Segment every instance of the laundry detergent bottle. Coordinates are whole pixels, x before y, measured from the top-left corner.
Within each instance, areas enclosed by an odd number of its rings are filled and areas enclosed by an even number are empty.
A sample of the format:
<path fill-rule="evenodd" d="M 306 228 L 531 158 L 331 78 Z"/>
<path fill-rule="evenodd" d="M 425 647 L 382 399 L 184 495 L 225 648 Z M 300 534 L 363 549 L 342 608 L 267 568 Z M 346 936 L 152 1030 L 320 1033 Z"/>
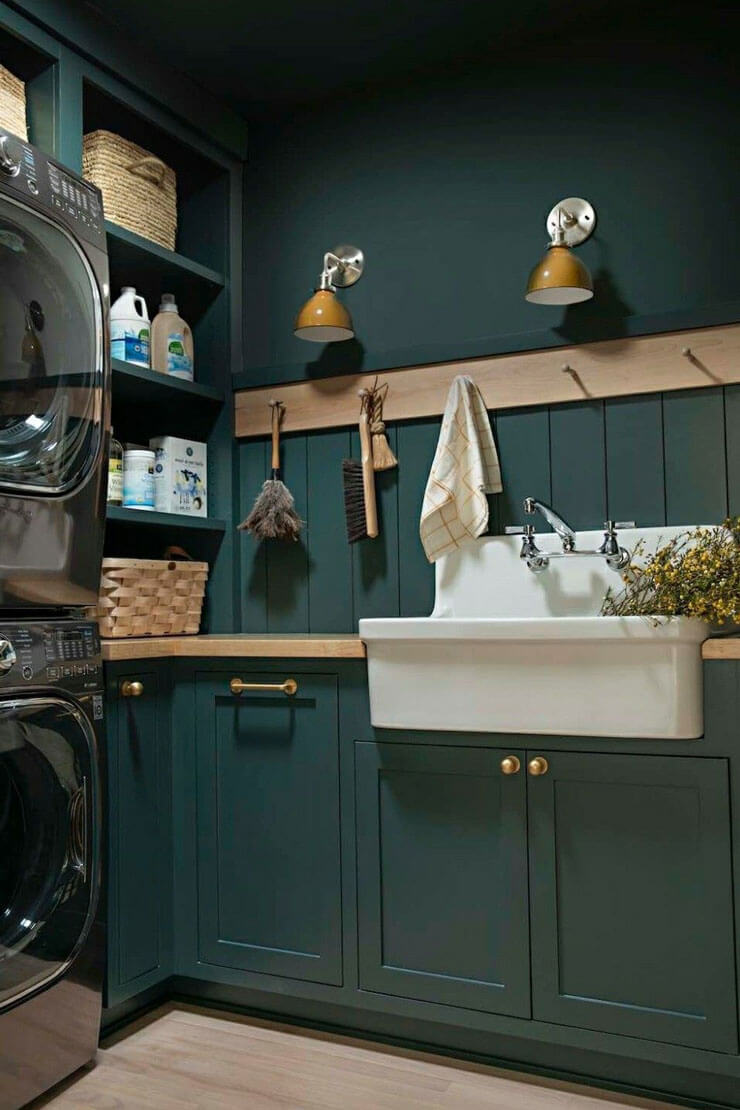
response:
<path fill-rule="evenodd" d="M 146 367 L 150 366 L 150 322 L 146 303 L 143 297 L 137 294 L 135 287 L 123 287 L 117 300 L 112 304 L 110 314 L 111 336 L 111 353 L 113 358 Z"/>
<path fill-rule="evenodd" d="M 194 376 L 194 353 L 192 332 L 189 326 L 179 314 L 174 294 L 163 293 L 159 311 L 152 324 L 152 369 L 185 380 L 192 381 Z"/>

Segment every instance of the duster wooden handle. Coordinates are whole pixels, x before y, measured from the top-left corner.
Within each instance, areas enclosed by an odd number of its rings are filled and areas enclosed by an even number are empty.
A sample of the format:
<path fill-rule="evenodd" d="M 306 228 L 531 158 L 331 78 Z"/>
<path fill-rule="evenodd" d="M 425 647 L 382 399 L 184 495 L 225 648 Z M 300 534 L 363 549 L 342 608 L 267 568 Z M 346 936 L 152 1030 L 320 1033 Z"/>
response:
<path fill-rule="evenodd" d="M 271 419 L 272 450 L 271 461 L 271 470 L 280 470 L 279 436 L 282 411 L 282 403 L 278 401 L 270 402 L 272 410 Z"/>
<path fill-rule="evenodd" d="M 370 539 L 378 536 L 378 524 L 375 481 L 373 462 L 371 437 L 367 412 L 364 408 L 360 416 L 359 427 L 363 481 L 363 486 L 367 534 Z"/>

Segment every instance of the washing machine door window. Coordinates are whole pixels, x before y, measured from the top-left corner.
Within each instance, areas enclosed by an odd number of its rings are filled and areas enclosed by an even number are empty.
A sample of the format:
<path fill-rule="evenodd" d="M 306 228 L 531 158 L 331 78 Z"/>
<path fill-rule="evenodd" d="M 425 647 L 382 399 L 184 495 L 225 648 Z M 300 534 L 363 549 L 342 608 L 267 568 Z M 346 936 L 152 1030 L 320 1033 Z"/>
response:
<path fill-rule="evenodd" d="M 86 717 L 74 703 L 55 697 L 33 697 L 0 703 L 0 1011 L 47 986 L 67 970 L 89 932 L 94 915 L 99 883 L 99 833 L 96 813 L 98 786 L 95 739 Z"/>
<path fill-rule="evenodd" d="M 80 245 L 62 225 L 9 197 L 0 197 L 0 491 L 56 496 L 71 491 L 85 480 L 102 449 L 103 388 L 104 378 L 102 302 L 94 274 Z"/>

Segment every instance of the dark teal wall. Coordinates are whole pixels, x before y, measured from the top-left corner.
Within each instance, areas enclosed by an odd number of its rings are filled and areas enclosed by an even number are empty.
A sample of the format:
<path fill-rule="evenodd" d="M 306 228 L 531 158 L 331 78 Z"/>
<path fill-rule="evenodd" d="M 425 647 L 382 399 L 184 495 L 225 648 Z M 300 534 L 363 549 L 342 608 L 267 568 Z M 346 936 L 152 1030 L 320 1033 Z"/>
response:
<path fill-rule="evenodd" d="M 251 381 L 282 380 L 361 366 L 372 368 L 680 326 L 683 320 L 740 319 L 740 227 L 736 204 L 740 179 L 740 80 L 736 72 L 736 36 L 728 37 L 706 7 L 697 13 L 695 26 L 667 19 L 651 29 L 647 20 L 601 31 L 598 41 L 550 40 L 525 50 L 494 42 L 485 72 L 441 72 L 415 85 L 364 91 L 251 128 L 246 200 L 245 366 Z M 598 209 L 597 235 L 579 251 L 598 282 L 595 301 L 569 310 L 527 304 L 522 297 L 527 274 L 546 246 L 545 215 L 556 200 L 574 194 L 588 197 Z M 292 336 L 292 317 L 318 275 L 324 251 L 342 241 L 358 242 L 367 254 L 367 275 L 345 296 L 356 323 L 358 343 L 338 344 L 323 354 Z"/>
<path fill-rule="evenodd" d="M 244 380 L 251 384 L 714 323 L 740 320 L 740 223 L 738 219 L 740 90 L 731 40 L 701 12 L 696 25 L 630 26 L 590 41 L 547 42 L 536 53 L 496 51 L 485 73 L 446 72 L 404 88 L 362 92 L 253 129 L 247 174 Z M 577 527 L 599 526 L 608 515 L 647 524 L 721 520 L 729 508 L 740 512 L 739 391 L 711 389 L 699 393 L 494 414 L 506 489 L 492 508 L 493 529 L 518 520 L 524 494 L 550 498 Z M 242 627 L 275 631 L 354 629 L 358 616 L 425 613 L 432 606 L 433 578 L 418 541 L 418 510 L 439 427 L 436 421 L 404 424 L 396 430 L 400 469 L 381 478 L 382 537 L 349 551 L 344 540 L 340 463 L 351 447 L 349 432 L 292 437 L 285 445 L 285 473 L 307 523 L 303 545 L 256 547 L 248 536 L 242 539 Z M 556 200 L 571 194 L 587 196 L 598 208 L 598 233 L 580 252 L 597 278 L 594 302 L 567 310 L 527 305 L 522 296 L 527 274 L 545 246 L 545 213 Z M 358 341 L 316 351 L 292 336 L 292 317 L 318 271 L 324 250 L 343 240 L 359 243 L 367 253 L 367 276 L 345 296 L 355 320 Z M 246 512 L 266 470 L 263 443 L 240 446 L 241 507 Z"/>

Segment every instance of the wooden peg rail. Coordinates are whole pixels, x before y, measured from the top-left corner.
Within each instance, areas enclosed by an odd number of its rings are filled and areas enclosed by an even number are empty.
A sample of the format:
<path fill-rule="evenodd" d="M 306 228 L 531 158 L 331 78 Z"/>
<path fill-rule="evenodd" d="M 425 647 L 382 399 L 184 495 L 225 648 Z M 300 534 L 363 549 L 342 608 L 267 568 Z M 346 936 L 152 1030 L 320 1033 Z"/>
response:
<path fill-rule="evenodd" d="M 488 408 L 499 410 L 674 390 L 693 389 L 740 382 L 740 324 L 735 324 L 541 350 L 397 369 L 378 374 L 349 375 L 236 391 L 235 396 L 235 433 L 237 437 L 267 436 L 270 432 L 270 400 L 278 400 L 285 405 L 283 432 L 294 432 L 347 426 L 357 423 L 359 409 L 358 390 L 388 381 L 389 390 L 384 413 L 386 421 L 405 420 L 442 414 L 450 384 L 459 373 L 471 376 L 479 387 Z"/>

